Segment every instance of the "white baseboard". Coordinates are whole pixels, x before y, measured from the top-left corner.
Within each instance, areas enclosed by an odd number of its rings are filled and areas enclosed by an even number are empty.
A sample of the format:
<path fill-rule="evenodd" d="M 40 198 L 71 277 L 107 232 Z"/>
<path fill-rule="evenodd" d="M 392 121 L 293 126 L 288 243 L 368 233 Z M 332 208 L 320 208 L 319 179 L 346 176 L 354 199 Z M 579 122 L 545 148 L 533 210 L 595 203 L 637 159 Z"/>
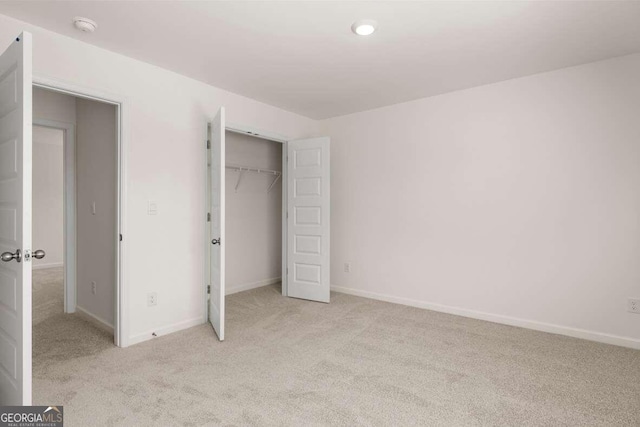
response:
<path fill-rule="evenodd" d="M 153 330 L 151 330 L 141 334 L 134 335 L 129 338 L 128 345 L 132 345 L 153 339 L 153 338 L 165 335 L 205 323 L 207 320 L 203 317 L 199 317 L 187 320 L 171 325 Z M 273 278 L 265 280 L 241 285 L 226 289 L 226 295 L 270 285 L 281 282 L 281 278 Z"/>
<path fill-rule="evenodd" d="M 640 340 L 628 337 L 619 336 L 581 329 L 500 315 L 422 301 L 354 289 L 345 287 L 332 285 L 331 290 L 337 292 L 388 302 L 445 313 L 481 320 L 529 329 L 609 344 L 636 349 L 640 349 Z"/>
<path fill-rule="evenodd" d="M 281 282 L 281 277 L 273 278 L 251 283 L 239 285 L 232 287 L 228 287 L 226 290 L 226 295 L 230 295 L 236 293 L 261 287 L 266 286 L 272 285 Z"/>
<path fill-rule="evenodd" d="M 193 327 L 205 323 L 206 319 L 202 316 L 196 318 L 185 320 L 171 325 L 148 331 L 144 333 L 131 336 L 128 342 L 128 346 L 136 344 L 175 332 Z"/>
<path fill-rule="evenodd" d="M 76 313 L 81 317 L 87 320 L 95 325 L 100 328 L 108 332 L 113 333 L 114 329 L 113 325 L 101 318 L 97 316 L 80 306 L 76 304 Z"/>
<path fill-rule="evenodd" d="M 36 270 L 54 268 L 60 268 L 64 266 L 64 263 L 50 263 L 46 264 L 32 264 L 32 270 Z"/>

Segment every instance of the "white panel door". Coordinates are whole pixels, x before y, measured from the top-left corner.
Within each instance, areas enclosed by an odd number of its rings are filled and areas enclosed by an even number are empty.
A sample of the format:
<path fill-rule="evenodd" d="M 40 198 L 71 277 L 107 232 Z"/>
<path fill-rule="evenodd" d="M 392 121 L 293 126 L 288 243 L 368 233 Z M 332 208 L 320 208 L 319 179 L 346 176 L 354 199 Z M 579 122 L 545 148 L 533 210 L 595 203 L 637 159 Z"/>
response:
<path fill-rule="evenodd" d="M 287 295 L 291 297 L 323 302 L 329 302 L 330 294 L 330 191 L 330 142 L 328 137 L 288 141 L 287 182 L 287 214 Z"/>
<path fill-rule="evenodd" d="M 211 219 L 209 241 L 210 239 L 210 258 L 209 262 L 211 287 L 209 302 L 209 319 L 220 341 L 224 341 L 225 295 L 225 252 L 224 248 L 225 240 L 225 109 L 220 108 L 219 112 L 209 126 L 209 136 L 210 146 L 208 150 L 209 162 L 209 194 Z"/>
<path fill-rule="evenodd" d="M 32 359 L 32 303 L 31 262 L 32 146 L 32 42 L 30 33 L 23 33 L 13 41 L 9 47 L 0 57 L 0 252 L 2 256 L 0 263 L 0 405 L 31 405 Z"/>

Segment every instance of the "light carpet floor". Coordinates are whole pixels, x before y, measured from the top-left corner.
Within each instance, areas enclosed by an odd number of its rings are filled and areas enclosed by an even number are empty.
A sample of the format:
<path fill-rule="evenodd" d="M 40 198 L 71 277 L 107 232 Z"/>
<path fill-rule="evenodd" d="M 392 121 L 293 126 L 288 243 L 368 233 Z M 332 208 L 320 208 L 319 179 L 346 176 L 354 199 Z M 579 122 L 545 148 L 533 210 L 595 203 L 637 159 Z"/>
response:
<path fill-rule="evenodd" d="M 219 425 L 236 426 L 307 426 L 320 425 L 353 426 L 471 425 L 535 426 L 640 426 L 640 351 L 585 341 L 340 294 L 332 294 L 328 305 L 281 297 L 278 286 L 269 286 L 227 297 L 227 341 L 218 343 L 210 326 L 203 325 L 123 349 L 113 347 L 111 336 L 75 315 L 61 314 L 62 279 L 54 280 L 55 272 L 36 272 L 34 290 L 34 352 L 34 404 L 64 404 L 66 426 L 120 425 L 125 426 Z"/>

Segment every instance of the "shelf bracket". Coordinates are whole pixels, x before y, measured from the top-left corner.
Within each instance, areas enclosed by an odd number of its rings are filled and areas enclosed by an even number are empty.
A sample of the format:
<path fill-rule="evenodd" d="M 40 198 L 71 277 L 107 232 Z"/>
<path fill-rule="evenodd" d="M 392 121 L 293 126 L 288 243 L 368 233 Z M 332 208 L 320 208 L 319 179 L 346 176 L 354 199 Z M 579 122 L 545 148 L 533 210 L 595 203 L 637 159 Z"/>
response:
<path fill-rule="evenodd" d="M 243 170 L 239 170 L 238 175 L 237 181 L 235 187 L 235 192 L 237 192 L 239 186 L 244 173 L 244 171 Z"/>
<path fill-rule="evenodd" d="M 281 175 L 282 174 L 277 174 L 276 177 L 271 184 L 267 191 L 267 193 L 269 193 L 279 179 L 280 179 Z"/>

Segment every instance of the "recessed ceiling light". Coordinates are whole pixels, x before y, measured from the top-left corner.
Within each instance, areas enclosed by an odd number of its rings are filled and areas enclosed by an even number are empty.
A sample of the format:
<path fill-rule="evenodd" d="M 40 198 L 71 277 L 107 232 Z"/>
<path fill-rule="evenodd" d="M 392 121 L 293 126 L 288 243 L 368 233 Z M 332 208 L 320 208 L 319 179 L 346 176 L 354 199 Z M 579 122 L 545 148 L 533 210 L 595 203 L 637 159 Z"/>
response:
<path fill-rule="evenodd" d="M 97 27 L 97 23 L 89 18 L 81 17 L 74 17 L 73 20 L 74 26 L 79 30 L 85 32 L 90 33 L 94 32 Z"/>
<path fill-rule="evenodd" d="M 364 36 L 371 35 L 376 30 L 377 26 L 377 22 L 373 20 L 365 19 L 363 20 L 359 20 L 353 23 L 351 28 L 354 33 L 358 35 Z"/>

